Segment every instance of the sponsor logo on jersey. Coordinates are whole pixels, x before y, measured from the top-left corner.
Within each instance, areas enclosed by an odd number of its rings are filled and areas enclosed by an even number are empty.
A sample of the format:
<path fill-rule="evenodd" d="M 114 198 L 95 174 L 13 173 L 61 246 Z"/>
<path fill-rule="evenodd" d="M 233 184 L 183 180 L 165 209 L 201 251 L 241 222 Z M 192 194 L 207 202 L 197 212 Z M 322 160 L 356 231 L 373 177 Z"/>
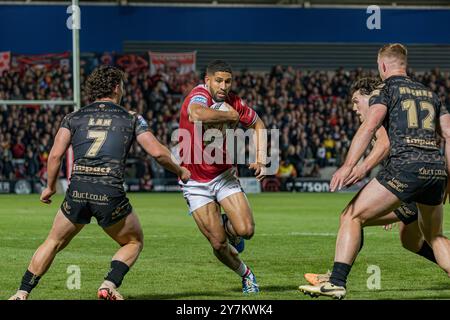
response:
<path fill-rule="evenodd" d="M 98 175 L 106 175 L 110 173 L 111 172 L 111 168 L 109 167 L 97 167 L 78 165 L 74 165 L 73 172 L 74 174 L 78 173 L 82 173 Z"/>
<path fill-rule="evenodd" d="M 428 148 L 435 149 L 437 148 L 437 143 L 436 139 L 428 139 L 416 138 L 408 137 L 409 136 L 405 137 L 406 144 L 413 146 L 424 148 Z"/>
<path fill-rule="evenodd" d="M 90 200 L 94 201 L 103 202 L 107 202 L 109 201 L 109 197 L 108 196 L 104 194 L 102 195 L 94 194 L 87 192 L 80 192 L 76 190 L 75 189 L 72 193 L 72 197 L 76 199 Z"/>
<path fill-rule="evenodd" d="M 408 186 L 408 184 L 402 182 L 394 178 L 392 178 L 389 182 L 388 180 L 388 185 L 399 192 L 404 192 L 405 188 L 409 187 Z"/>
<path fill-rule="evenodd" d="M 447 175 L 446 170 L 444 169 L 434 169 L 422 167 L 422 168 L 419 169 L 419 174 L 423 176 L 442 176 L 446 177 Z"/>
<path fill-rule="evenodd" d="M 192 97 L 189 104 L 200 104 L 206 106 L 207 106 L 208 102 L 208 98 L 202 95 L 196 95 Z"/>
<path fill-rule="evenodd" d="M 413 216 L 417 214 L 418 213 L 412 210 L 406 205 L 401 205 L 396 211 L 400 214 L 406 218 L 412 217 Z"/>

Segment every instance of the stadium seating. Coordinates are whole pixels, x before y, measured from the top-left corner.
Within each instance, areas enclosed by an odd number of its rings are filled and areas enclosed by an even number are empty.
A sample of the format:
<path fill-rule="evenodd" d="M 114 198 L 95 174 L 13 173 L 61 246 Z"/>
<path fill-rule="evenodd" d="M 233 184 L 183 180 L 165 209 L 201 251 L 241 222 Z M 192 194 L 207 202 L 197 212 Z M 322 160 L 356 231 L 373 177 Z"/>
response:
<path fill-rule="evenodd" d="M 281 160 L 287 160 L 295 166 L 297 177 L 318 175 L 319 169 L 314 167 L 338 166 L 344 158 L 352 138 L 359 124 L 357 117 L 353 114 L 349 96 L 349 89 L 352 82 L 360 76 L 375 75 L 375 71 L 353 70 L 338 70 L 334 72 L 297 70 L 292 67 L 275 66 L 269 71 L 264 73 L 248 72 L 236 73 L 233 90 L 246 100 L 248 104 L 256 110 L 268 128 L 279 128 Z M 0 179 L 31 178 L 42 178 L 45 173 L 45 162 L 58 126 L 64 115 L 72 111 L 68 106 L 8 106 L 0 106 Z M 174 73 L 152 75 L 146 70 L 135 74 L 127 74 L 123 104 L 128 109 L 132 109 L 144 115 L 156 136 L 165 143 L 170 144 L 172 131 L 178 127 L 179 109 L 184 95 L 199 82 L 199 75 L 191 74 L 181 82 Z M 23 71 L 13 68 L 5 72 L 0 79 L 0 99 L 72 99 L 72 78 L 69 67 L 61 66 L 46 70 L 33 68 Z M 129 174 L 129 178 L 139 179 L 160 178 L 170 177 L 136 145 L 132 147 L 130 164 L 133 168 Z M 450 99 L 446 92 L 450 89 L 450 75 L 436 69 L 419 74 L 411 74 L 432 88 L 448 104 Z M 90 71 L 87 63 L 82 63 L 82 82 Z M 251 175 L 243 166 L 240 170 L 240 176 Z M 83 98 L 83 104 L 89 103 Z M 60 175 L 65 174 L 64 167 Z"/>

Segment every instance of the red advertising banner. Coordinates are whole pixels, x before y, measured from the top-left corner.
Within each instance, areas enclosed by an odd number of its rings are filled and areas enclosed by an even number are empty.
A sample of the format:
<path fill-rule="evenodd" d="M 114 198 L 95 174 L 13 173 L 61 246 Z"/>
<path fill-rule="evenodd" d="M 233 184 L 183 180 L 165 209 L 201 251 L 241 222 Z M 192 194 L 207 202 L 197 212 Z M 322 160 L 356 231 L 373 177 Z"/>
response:
<path fill-rule="evenodd" d="M 160 69 L 165 73 L 169 71 L 175 71 L 179 74 L 187 74 L 191 72 L 195 72 L 196 68 L 196 51 L 183 53 L 165 53 L 149 51 L 150 67 L 150 74 L 152 75 L 156 74 Z"/>
<path fill-rule="evenodd" d="M 11 53 L 9 52 L 0 52 L 0 76 L 2 75 L 4 71 L 8 71 L 10 68 Z"/>
<path fill-rule="evenodd" d="M 148 62 L 144 56 L 133 54 L 117 54 L 116 57 L 115 64 L 119 67 L 124 71 L 128 73 L 133 74 L 137 73 L 148 68 Z"/>
<path fill-rule="evenodd" d="M 12 61 L 13 67 L 17 67 L 20 69 L 25 69 L 31 67 L 43 68 L 50 69 L 56 67 L 66 66 L 70 68 L 70 52 L 66 52 L 62 53 L 58 53 L 37 55 L 14 55 Z"/>

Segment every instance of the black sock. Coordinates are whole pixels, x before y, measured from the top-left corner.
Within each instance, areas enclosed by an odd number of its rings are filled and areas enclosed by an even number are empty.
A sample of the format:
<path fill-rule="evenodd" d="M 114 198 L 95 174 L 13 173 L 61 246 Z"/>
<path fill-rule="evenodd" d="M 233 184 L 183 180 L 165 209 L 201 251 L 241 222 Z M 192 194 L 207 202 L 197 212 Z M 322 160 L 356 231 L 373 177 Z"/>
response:
<path fill-rule="evenodd" d="M 330 277 L 330 282 L 335 285 L 340 286 L 346 287 L 347 278 L 352 266 L 347 264 L 338 262 L 334 262 L 332 273 Z"/>
<path fill-rule="evenodd" d="M 27 270 L 24 275 L 22 279 L 22 281 L 19 290 L 25 291 L 29 293 L 33 290 L 32 289 L 36 287 L 41 277 L 34 274 Z"/>
<path fill-rule="evenodd" d="M 120 286 L 124 277 L 129 270 L 129 266 L 122 262 L 117 260 L 113 260 L 112 262 L 111 260 L 111 268 L 107 275 L 106 275 L 104 279 L 110 281 L 115 284 L 117 288 Z"/>
<path fill-rule="evenodd" d="M 425 240 L 420 250 L 417 252 L 416 253 L 421 256 L 435 263 L 437 263 L 435 258 L 434 253 L 432 249 L 428 244 Z"/>
<path fill-rule="evenodd" d="M 360 247 L 358 252 L 360 252 L 362 250 L 364 243 L 364 230 L 365 229 L 361 228 L 361 238 Z"/>

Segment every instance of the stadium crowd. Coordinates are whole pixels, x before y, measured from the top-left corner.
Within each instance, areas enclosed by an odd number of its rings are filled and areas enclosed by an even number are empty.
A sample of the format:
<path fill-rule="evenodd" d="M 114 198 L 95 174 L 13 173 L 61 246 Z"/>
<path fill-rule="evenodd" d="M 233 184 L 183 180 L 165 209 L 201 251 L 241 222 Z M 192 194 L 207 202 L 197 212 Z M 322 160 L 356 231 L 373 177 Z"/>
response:
<path fill-rule="evenodd" d="M 292 67 L 274 66 L 270 72 L 260 73 L 245 71 L 236 73 L 233 90 L 255 109 L 268 128 L 278 128 L 280 132 L 280 151 L 281 161 L 278 176 L 285 179 L 304 176 L 319 177 L 321 168 L 332 165 L 339 165 L 344 159 L 352 138 L 359 124 L 359 120 L 353 112 L 349 93 L 352 82 L 361 76 L 376 75 L 375 71 L 349 70 L 340 69 L 334 72 L 298 70 Z M 47 157 L 62 118 L 72 110 L 69 106 L 8 106 L 0 105 L 0 179 L 31 178 L 45 178 Z M 171 134 L 178 126 L 178 117 L 183 97 L 199 82 L 200 77 L 193 73 L 181 78 L 174 73 L 161 71 L 152 76 L 147 69 L 139 72 L 126 74 L 125 93 L 122 104 L 125 108 L 135 110 L 147 119 L 153 132 L 163 143 L 174 146 L 176 142 L 171 142 Z M 25 70 L 13 69 L 5 72 L 0 78 L 0 100 L 7 99 L 72 99 L 72 76 L 68 66 L 58 66 L 50 69 L 30 68 Z M 128 177 L 139 179 L 149 188 L 151 179 L 169 177 L 167 173 L 142 151 L 139 146 L 133 145 L 131 152 L 131 159 Z M 423 73 L 409 73 L 439 94 L 445 103 L 449 104 L 450 74 L 437 69 Z M 244 166 L 240 166 L 240 176 L 252 175 Z M 81 68 L 81 83 L 85 80 L 87 70 Z M 84 97 L 82 105 L 89 104 Z M 60 175 L 66 175 L 64 167 Z"/>

